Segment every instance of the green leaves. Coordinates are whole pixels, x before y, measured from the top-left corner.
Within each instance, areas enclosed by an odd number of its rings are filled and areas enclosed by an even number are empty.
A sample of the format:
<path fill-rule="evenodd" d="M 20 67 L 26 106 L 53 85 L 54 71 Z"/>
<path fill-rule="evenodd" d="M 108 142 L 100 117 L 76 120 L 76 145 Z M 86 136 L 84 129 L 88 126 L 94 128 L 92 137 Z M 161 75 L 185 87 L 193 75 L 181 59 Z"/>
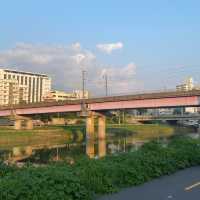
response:
<path fill-rule="evenodd" d="M 108 156 L 104 158 L 96 160 L 94 159 L 83 158 L 77 161 L 72 165 L 65 163 L 54 164 L 46 167 L 35 167 L 29 166 L 19 169 L 14 167 L 10 167 L 0 163 L 0 200 L 24 200 L 28 199 L 33 200 L 55 200 L 60 199 L 65 200 L 88 200 L 93 198 L 95 194 L 101 194 L 112 193 L 122 188 L 142 184 L 155 178 L 173 173 L 180 169 L 200 164 L 200 141 L 184 137 L 173 138 L 165 147 L 162 143 L 155 141 L 145 144 L 142 148 L 137 151 L 129 153 L 125 153 L 117 155 Z"/>
<path fill-rule="evenodd" d="M 9 174 L 0 180 L 0 196 L 1 200 L 25 200 L 29 199 L 40 200 L 55 200 L 59 199 L 66 200 L 73 199 L 82 200 L 90 199 L 90 192 L 81 184 L 80 179 L 76 176 L 74 174 L 70 169 L 61 167 L 57 167 L 51 166 L 53 167 L 33 168 L 34 167 L 25 168 Z"/>

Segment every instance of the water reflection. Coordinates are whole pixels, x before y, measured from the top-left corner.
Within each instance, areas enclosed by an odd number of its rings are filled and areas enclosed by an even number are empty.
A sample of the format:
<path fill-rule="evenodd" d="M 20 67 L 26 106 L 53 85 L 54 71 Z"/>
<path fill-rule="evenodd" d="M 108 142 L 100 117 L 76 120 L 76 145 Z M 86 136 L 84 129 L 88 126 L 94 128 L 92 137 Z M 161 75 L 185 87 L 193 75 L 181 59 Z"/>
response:
<path fill-rule="evenodd" d="M 90 158 L 94 158 L 95 154 L 95 143 L 93 139 L 88 139 L 86 142 L 86 153 Z"/>
<path fill-rule="evenodd" d="M 56 161 L 66 161 L 72 163 L 74 159 L 78 159 L 79 157 L 87 155 L 90 158 L 99 158 L 103 157 L 107 154 L 111 154 L 123 152 L 130 151 L 137 149 L 138 143 L 133 142 L 130 138 L 122 138 L 120 139 L 109 139 L 105 140 L 101 139 L 97 140 L 98 139 L 89 139 L 85 142 L 81 143 L 76 143 L 52 145 L 29 146 L 15 146 L 11 148 L 5 150 L 0 150 L 0 159 L 9 162 L 25 162 L 42 163 L 46 163 Z"/>
<path fill-rule="evenodd" d="M 98 142 L 98 156 L 100 157 L 104 157 L 106 154 L 106 140 L 100 139 Z"/>
<path fill-rule="evenodd" d="M 85 141 L 84 133 L 79 130 L 75 130 L 75 136 L 71 137 L 64 135 L 56 133 L 49 136 L 45 133 L 45 135 L 36 136 L 32 136 L 24 141 L 23 138 L 6 139 L 0 138 L 0 159 L 9 162 L 29 162 L 42 164 L 43 163 L 45 164 L 50 162 L 65 161 L 72 163 L 77 159 L 86 155 L 90 158 L 100 158 L 106 155 L 124 152 L 136 151 L 142 144 L 150 139 L 154 138 L 163 138 L 168 137 L 174 134 L 171 128 L 166 133 L 160 132 L 153 132 L 151 131 L 143 133 L 131 133 L 130 131 L 126 134 L 119 133 L 119 129 L 117 132 L 112 131 L 107 133 L 107 140 L 99 139 L 89 139 Z M 192 137 L 199 137 L 199 134 L 192 134 Z"/>

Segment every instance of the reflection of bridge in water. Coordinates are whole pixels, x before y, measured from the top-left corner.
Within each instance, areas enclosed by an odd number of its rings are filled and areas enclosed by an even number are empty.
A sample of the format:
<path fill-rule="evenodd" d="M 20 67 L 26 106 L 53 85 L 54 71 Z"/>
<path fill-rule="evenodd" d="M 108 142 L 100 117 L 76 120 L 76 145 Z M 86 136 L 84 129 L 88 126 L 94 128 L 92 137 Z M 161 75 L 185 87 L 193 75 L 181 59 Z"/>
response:
<path fill-rule="evenodd" d="M 68 144 L 50 145 L 49 146 L 41 144 L 42 145 L 29 146 L 19 147 L 15 147 L 8 149 L 4 151 L 4 161 L 11 163 L 21 162 L 25 162 L 29 161 L 34 163 L 35 161 L 43 163 L 44 158 L 46 162 L 53 161 L 66 161 L 70 163 L 74 163 L 74 156 L 78 156 L 72 153 L 78 149 L 78 154 L 86 155 L 90 158 L 100 158 L 106 156 L 107 153 L 112 154 L 116 152 L 126 152 L 130 148 L 137 149 L 143 142 L 138 141 L 131 137 L 127 138 L 126 137 L 114 140 L 97 139 L 99 140 L 90 139 L 86 139 L 88 140 L 84 143 L 72 143 Z M 2 150 L 1 153 L 2 155 Z"/>
<path fill-rule="evenodd" d="M 40 144 L 42 145 L 29 146 L 21 147 L 14 147 L 9 151 L 7 152 L 9 152 L 8 157 L 8 162 L 16 162 L 24 160 L 28 158 L 33 155 L 34 155 L 34 151 L 44 149 L 54 149 L 59 148 L 66 147 L 66 144 L 58 145 L 52 145 L 50 146 L 44 145 Z"/>

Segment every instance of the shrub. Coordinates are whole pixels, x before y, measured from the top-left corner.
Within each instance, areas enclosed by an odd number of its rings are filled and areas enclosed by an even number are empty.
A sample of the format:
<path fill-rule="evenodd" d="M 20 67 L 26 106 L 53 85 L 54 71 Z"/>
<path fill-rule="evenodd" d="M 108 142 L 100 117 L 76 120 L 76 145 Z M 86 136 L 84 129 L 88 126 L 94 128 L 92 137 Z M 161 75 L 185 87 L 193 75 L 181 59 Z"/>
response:
<path fill-rule="evenodd" d="M 30 166 L 25 167 L 21 169 L 17 169 L 12 167 L 7 167 L 1 163 L 0 168 L 0 200 L 23 200 L 27 199 L 42 200 L 55 200 L 59 199 L 80 200 L 91 199 L 94 194 L 103 194 L 115 192 L 120 189 L 125 187 L 138 185 L 163 175 L 167 175 L 175 172 L 180 169 L 200 164 L 200 141 L 188 138 L 183 138 L 179 137 L 174 139 L 165 147 L 162 143 L 155 141 L 145 144 L 142 148 L 137 151 L 129 153 L 124 153 L 117 155 L 105 156 L 107 157 L 98 160 L 86 158 L 79 159 L 72 166 L 64 163 L 50 165 L 47 167 L 39 167 L 37 168 Z"/>
<path fill-rule="evenodd" d="M 31 167 L 25 168 L 14 173 L 10 173 L 2 179 L 0 181 L 0 200 L 25 200 L 29 199 L 40 200 L 56 200 L 60 199 L 65 200 L 71 200 L 75 199 L 80 200 L 86 200 L 90 199 L 90 195 L 88 190 L 81 183 L 78 177 L 74 175 L 70 168 L 57 167 L 53 167 L 52 166 L 45 168 L 35 168 Z"/>

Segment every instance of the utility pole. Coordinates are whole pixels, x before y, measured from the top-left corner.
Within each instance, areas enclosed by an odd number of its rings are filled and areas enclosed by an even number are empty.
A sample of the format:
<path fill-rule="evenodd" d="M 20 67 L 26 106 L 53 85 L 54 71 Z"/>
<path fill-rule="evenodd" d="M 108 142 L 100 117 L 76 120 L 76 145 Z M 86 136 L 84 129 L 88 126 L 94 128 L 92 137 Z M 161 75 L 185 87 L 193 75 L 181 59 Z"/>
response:
<path fill-rule="evenodd" d="M 82 70 L 82 98 L 80 98 L 81 100 L 81 114 L 82 116 L 86 116 L 87 114 L 87 110 L 85 102 L 85 79 L 86 81 L 85 75 L 86 71 L 84 70 Z"/>
<path fill-rule="evenodd" d="M 84 70 L 82 70 L 82 99 L 85 99 L 85 79 L 86 81 L 85 76 L 86 71 Z"/>
<path fill-rule="evenodd" d="M 108 95 L 108 75 L 106 74 L 104 75 L 105 83 L 105 93 L 107 97 Z"/>

